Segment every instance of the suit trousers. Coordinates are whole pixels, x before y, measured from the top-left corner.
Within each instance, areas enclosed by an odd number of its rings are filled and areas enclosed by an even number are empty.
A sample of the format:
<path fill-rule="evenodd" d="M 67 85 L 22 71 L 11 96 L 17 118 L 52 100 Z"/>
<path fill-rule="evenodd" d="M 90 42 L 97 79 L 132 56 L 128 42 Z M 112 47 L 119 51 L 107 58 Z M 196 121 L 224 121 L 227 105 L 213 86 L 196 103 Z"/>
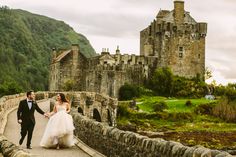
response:
<path fill-rule="evenodd" d="M 30 146 L 31 145 L 31 141 L 32 137 L 35 124 L 31 122 L 29 123 L 22 123 L 21 126 L 21 139 L 19 139 L 23 142 L 26 135 L 28 134 L 27 139 L 27 144 L 25 145 Z"/>

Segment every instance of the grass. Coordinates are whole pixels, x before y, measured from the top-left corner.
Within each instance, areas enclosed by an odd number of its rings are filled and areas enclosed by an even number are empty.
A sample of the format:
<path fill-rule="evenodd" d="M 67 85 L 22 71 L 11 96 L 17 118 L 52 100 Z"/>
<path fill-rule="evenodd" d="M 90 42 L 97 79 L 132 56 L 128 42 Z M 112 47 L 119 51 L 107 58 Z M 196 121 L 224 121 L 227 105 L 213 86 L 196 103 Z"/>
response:
<path fill-rule="evenodd" d="M 138 108 L 139 107 L 142 111 L 147 112 L 153 112 L 153 104 L 154 106 L 155 102 L 162 101 L 166 102 L 168 107 L 169 108 L 165 110 L 170 113 L 173 112 L 192 112 L 195 106 L 199 105 L 200 104 L 204 104 L 214 102 L 217 100 L 207 100 L 204 98 L 198 99 L 178 99 L 172 98 L 174 99 L 168 99 L 164 97 L 143 97 L 139 99 L 137 99 Z M 189 100 L 192 102 L 192 106 L 186 106 L 185 103 Z"/>
<path fill-rule="evenodd" d="M 157 132 L 164 131 L 176 131 L 180 132 L 193 131 L 199 131 L 218 132 L 235 132 L 236 130 L 236 124 L 234 123 L 226 123 L 221 120 L 217 118 L 208 117 L 206 122 L 202 121 L 194 120 L 193 122 L 185 121 L 172 121 L 160 119 L 127 119 L 123 118 L 118 120 L 120 124 L 126 125 L 130 123 L 130 122 L 135 123 L 135 124 L 140 130 L 151 131 L 159 131 Z"/>
<path fill-rule="evenodd" d="M 169 98 L 157 96 L 155 97 L 142 97 L 138 99 L 136 99 L 137 105 L 142 112 L 146 112 L 147 114 L 151 113 L 155 113 L 153 111 L 153 106 L 155 102 L 162 101 L 166 102 L 168 107 L 168 109 L 164 109 L 168 116 L 168 114 L 172 114 L 172 117 L 176 112 L 176 117 L 159 119 L 157 118 L 144 119 L 140 117 L 141 118 L 129 118 L 129 119 L 124 117 L 118 120 L 120 124 L 124 124 L 133 123 L 143 130 L 150 130 L 154 131 L 159 130 L 164 130 L 187 131 L 192 131 L 196 130 L 201 131 L 236 131 L 236 124 L 234 123 L 226 123 L 222 120 L 220 118 L 214 117 L 207 115 L 195 115 L 194 114 L 193 119 L 184 119 L 180 117 L 179 119 L 178 114 L 178 113 L 182 113 L 182 114 L 186 113 L 190 114 L 193 113 L 195 107 L 201 104 L 216 102 L 216 100 L 206 100 L 205 98 L 197 99 L 183 99 Z M 187 100 L 190 100 L 192 104 L 191 106 L 187 106 L 185 105 Z M 121 102 L 121 104 L 126 104 L 128 105 L 130 101 L 123 101 L 125 102 Z"/>

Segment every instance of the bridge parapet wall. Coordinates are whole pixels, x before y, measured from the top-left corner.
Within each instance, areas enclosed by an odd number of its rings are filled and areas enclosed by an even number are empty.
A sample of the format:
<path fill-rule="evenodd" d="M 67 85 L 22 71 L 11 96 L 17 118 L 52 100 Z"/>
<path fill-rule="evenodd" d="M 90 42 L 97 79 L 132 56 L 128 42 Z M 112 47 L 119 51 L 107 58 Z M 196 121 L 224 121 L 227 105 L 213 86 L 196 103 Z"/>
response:
<path fill-rule="evenodd" d="M 0 134 L 4 134 L 3 133 L 5 127 L 6 121 L 6 117 L 8 113 L 9 112 L 17 107 L 19 103 L 19 101 L 25 98 L 25 94 L 21 93 L 21 94 L 12 95 L 6 96 L 2 96 L 4 97 L 0 98 Z"/>
<path fill-rule="evenodd" d="M 73 115 L 74 123 L 76 128 L 75 135 L 89 146 L 105 155 L 109 157 L 229 157 L 233 156 L 226 152 L 222 152 L 217 150 L 212 150 L 199 146 L 191 147 L 185 146 L 180 143 L 172 141 L 166 141 L 162 139 L 158 138 L 152 139 L 132 132 L 120 130 L 114 127 L 111 127 L 105 124 L 94 121 L 88 118 L 77 113 L 74 109 L 71 114 Z"/>
<path fill-rule="evenodd" d="M 100 122 L 106 123 L 112 126 L 116 126 L 116 115 L 118 103 L 118 101 L 116 98 L 112 98 L 106 95 L 93 92 L 88 92 L 82 91 L 80 92 L 48 92 L 48 97 L 50 98 L 55 96 L 59 93 L 64 93 L 71 103 L 72 107 L 77 109 L 80 113 L 91 119 L 95 119 Z M 52 105 L 50 106 L 53 106 L 53 102 Z"/>

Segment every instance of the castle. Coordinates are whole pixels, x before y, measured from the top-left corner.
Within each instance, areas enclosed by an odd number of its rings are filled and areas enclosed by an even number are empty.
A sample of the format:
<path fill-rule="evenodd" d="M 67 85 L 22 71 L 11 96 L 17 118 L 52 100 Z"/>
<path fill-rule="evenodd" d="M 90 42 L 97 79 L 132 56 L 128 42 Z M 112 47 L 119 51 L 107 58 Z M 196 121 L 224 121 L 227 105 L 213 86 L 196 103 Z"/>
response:
<path fill-rule="evenodd" d="M 155 20 L 153 20 L 149 26 L 140 32 L 140 56 L 135 55 L 121 54 L 118 47 L 115 54 L 110 54 L 105 48 L 101 53 L 101 55 L 89 58 L 87 58 L 80 52 L 79 45 L 73 45 L 70 50 L 59 52 L 53 51 L 52 61 L 50 65 L 49 90 L 54 91 L 65 90 L 66 85 L 70 84 L 74 90 L 80 90 L 91 91 L 109 95 L 113 97 L 118 97 L 119 88 L 126 83 L 139 85 L 143 85 L 146 80 L 150 79 L 155 69 L 159 67 L 170 67 L 175 75 L 183 76 L 189 78 L 196 77 L 197 75 L 203 78 L 205 70 L 205 39 L 207 31 L 207 23 L 197 23 L 184 8 L 184 0 L 174 0 L 174 10 L 170 11 L 166 10 L 160 10 L 157 15 Z"/>

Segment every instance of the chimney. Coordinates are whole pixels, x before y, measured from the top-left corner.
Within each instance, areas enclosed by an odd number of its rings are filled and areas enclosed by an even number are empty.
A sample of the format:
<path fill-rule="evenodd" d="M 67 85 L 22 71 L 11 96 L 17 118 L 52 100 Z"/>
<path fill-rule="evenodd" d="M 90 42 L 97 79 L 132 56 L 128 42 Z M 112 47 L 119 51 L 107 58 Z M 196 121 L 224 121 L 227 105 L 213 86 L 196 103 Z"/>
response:
<path fill-rule="evenodd" d="M 116 54 L 120 54 L 119 46 L 118 47 L 117 45 Z"/>
<path fill-rule="evenodd" d="M 183 24 L 184 22 L 184 12 L 185 14 L 184 7 L 184 0 L 174 0 L 174 18 L 175 22 L 178 26 L 178 24 Z"/>
<path fill-rule="evenodd" d="M 77 44 L 72 44 L 71 48 L 73 52 L 74 52 L 74 51 L 78 53 L 79 49 L 79 45 Z"/>

